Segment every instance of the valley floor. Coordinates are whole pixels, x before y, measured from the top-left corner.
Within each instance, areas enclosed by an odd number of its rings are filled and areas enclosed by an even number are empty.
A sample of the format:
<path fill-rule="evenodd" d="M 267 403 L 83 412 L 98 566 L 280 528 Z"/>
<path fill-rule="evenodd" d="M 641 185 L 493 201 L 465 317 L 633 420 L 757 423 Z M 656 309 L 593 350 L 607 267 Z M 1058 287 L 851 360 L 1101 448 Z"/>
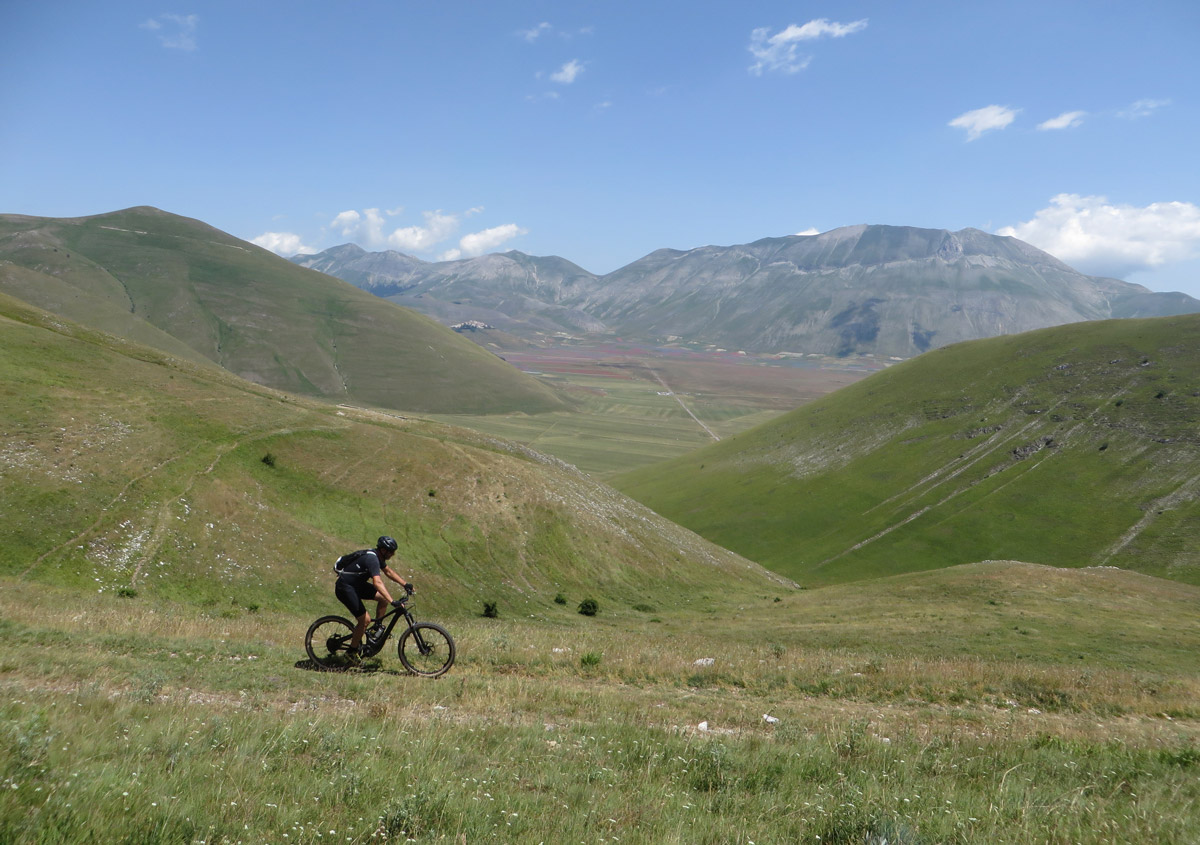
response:
<path fill-rule="evenodd" d="M 434 418 L 512 440 L 563 460 L 596 477 L 604 478 L 685 453 L 760 424 L 883 368 L 885 363 L 872 359 L 789 358 L 612 343 L 605 345 L 576 344 L 546 349 L 494 350 L 512 364 L 564 391 L 578 403 L 574 411 L 537 414 L 473 415 L 438 415 Z"/>

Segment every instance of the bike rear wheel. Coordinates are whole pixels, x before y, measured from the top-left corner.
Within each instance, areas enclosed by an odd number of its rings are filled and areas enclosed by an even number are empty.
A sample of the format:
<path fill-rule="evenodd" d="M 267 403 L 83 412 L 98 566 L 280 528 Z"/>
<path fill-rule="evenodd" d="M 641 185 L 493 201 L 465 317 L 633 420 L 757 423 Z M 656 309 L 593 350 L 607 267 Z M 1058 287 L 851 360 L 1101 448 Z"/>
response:
<path fill-rule="evenodd" d="M 324 669 L 340 669 L 350 664 L 350 644 L 355 625 L 347 619 L 337 616 L 325 616 L 314 621 L 308 630 L 305 639 L 306 651 L 313 662 Z"/>
<path fill-rule="evenodd" d="M 437 677 L 448 671 L 454 663 L 456 651 L 454 642 L 450 634 L 442 627 L 433 623 L 423 622 L 415 625 L 404 633 L 400 640 L 398 647 L 399 658 L 407 670 L 413 674 L 426 677 Z"/>

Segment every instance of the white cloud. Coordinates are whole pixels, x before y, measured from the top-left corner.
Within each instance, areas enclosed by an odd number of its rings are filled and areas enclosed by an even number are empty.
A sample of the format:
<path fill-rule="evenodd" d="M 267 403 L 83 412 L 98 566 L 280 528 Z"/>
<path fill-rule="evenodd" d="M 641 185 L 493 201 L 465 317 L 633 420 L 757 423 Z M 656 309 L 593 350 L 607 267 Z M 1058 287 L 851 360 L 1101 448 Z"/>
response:
<path fill-rule="evenodd" d="M 388 245 L 397 249 L 418 252 L 426 252 L 453 235 L 459 226 L 458 217 L 438 210 L 422 212 L 427 223 L 423 226 L 412 226 L 397 229 L 387 236 Z"/>
<path fill-rule="evenodd" d="M 815 19 L 801 26 L 792 24 L 772 36 L 768 27 L 758 28 L 752 31 L 749 49 L 756 61 L 749 69 L 752 74 L 760 76 L 766 71 L 775 71 L 792 74 L 806 68 L 811 61 L 811 56 L 798 54 L 798 43 L 826 37 L 841 38 L 867 28 L 868 20 L 864 19 L 845 24 L 829 21 L 825 19 Z"/>
<path fill-rule="evenodd" d="M 966 130 L 968 141 L 977 140 L 984 132 L 1005 128 L 1013 122 L 1018 110 L 993 104 L 983 108 L 967 112 L 949 122 L 949 126 Z"/>
<path fill-rule="evenodd" d="M 583 70 L 585 66 L 577 60 L 573 59 L 564 64 L 561 68 L 550 75 L 550 79 L 554 82 L 562 84 L 572 84 Z"/>
<path fill-rule="evenodd" d="M 480 255 L 501 245 L 509 240 L 528 233 L 527 230 L 514 223 L 510 223 L 466 235 L 460 239 L 461 254 L 472 256 Z"/>
<path fill-rule="evenodd" d="M 1144 118 L 1150 116 L 1159 109 L 1171 104 L 1171 100 L 1167 99 L 1143 99 L 1135 102 L 1126 109 L 1118 112 L 1118 116 L 1129 120 Z"/>
<path fill-rule="evenodd" d="M 330 225 L 343 236 L 369 247 L 376 248 L 384 246 L 387 242 L 385 230 L 386 221 L 383 213 L 377 208 L 370 208 L 360 212 L 353 210 L 344 211 L 337 215 Z M 393 216 L 403 209 L 386 212 L 389 216 Z"/>
<path fill-rule="evenodd" d="M 157 18 L 147 20 L 138 26 L 156 34 L 163 47 L 188 51 L 195 51 L 198 45 L 196 39 L 199 21 L 199 16 L 194 14 L 187 15 L 163 14 Z"/>
<path fill-rule="evenodd" d="M 1105 197 L 1061 194 L 1051 198 L 1051 206 L 1036 212 L 1032 220 L 999 229 L 997 234 L 1016 237 L 1042 249 L 1078 269 L 1089 274 L 1123 278 L 1134 272 L 1155 268 L 1200 256 L 1200 206 L 1185 202 L 1161 202 L 1142 207 L 1109 203 Z"/>
<path fill-rule="evenodd" d="M 797 237 L 798 236 L 812 236 L 820 234 L 819 230 L 813 227 L 808 228 L 808 229 L 795 233 Z"/>
<path fill-rule="evenodd" d="M 251 239 L 251 242 L 282 256 L 288 257 L 302 253 L 315 253 L 319 250 L 302 243 L 301 236 L 293 233 L 283 232 L 268 232 Z"/>
<path fill-rule="evenodd" d="M 1037 129 L 1042 131 L 1051 130 L 1058 130 L 1077 127 L 1082 124 L 1083 120 L 1087 113 L 1084 111 L 1071 111 L 1063 113 L 1056 117 L 1045 121 L 1038 125 Z"/>
<path fill-rule="evenodd" d="M 463 220 L 484 213 L 484 207 L 476 206 L 459 213 L 448 213 L 441 210 L 423 212 L 424 224 L 400 227 L 388 232 L 386 228 L 386 217 L 400 213 L 402 209 L 381 213 L 379 209 L 349 210 L 338 214 L 329 225 L 330 229 L 369 249 L 391 248 L 411 253 L 428 254 L 455 236 Z M 515 237 L 526 234 L 528 230 L 511 223 L 464 235 L 455 247 L 451 247 L 439 255 L 440 260 L 453 260 L 463 256 L 480 255 Z"/>
<path fill-rule="evenodd" d="M 540 36 L 552 29 L 551 23 L 545 22 L 541 22 L 532 28 L 527 30 L 522 30 L 518 31 L 518 35 L 530 43 L 537 41 Z"/>

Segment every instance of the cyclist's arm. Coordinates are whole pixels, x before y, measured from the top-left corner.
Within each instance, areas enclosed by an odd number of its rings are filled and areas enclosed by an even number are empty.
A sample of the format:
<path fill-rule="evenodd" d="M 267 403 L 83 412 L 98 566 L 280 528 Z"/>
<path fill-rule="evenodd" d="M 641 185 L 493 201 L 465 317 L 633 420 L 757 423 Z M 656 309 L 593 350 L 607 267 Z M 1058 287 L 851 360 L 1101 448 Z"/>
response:
<path fill-rule="evenodd" d="M 382 571 L 392 580 L 402 586 L 407 586 L 408 583 L 394 570 L 390 566 L 385 564 Z"/>
<path fill-rule="evenodd" d="M 393 600 L 390 594 L 384 585 L 383 578 L 379 575 L 374 575 L 372 578 L 372 582 L 376 590 L 378 595 L 382 596 L 387 602 L 391 603 Z"/>

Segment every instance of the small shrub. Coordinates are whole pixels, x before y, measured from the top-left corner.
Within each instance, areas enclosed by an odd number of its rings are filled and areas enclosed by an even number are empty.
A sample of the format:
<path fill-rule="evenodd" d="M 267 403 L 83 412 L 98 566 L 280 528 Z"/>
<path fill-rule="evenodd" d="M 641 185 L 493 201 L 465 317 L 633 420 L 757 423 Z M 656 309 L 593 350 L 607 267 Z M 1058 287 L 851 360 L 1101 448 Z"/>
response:
<path fill-rule="evenodd" d="M 1158 755 L 1159 761 L 1167 765 L 1177 766 L 1183 768 L 1190 768 L 1200 764 L 1200 750 L 1194 747 L 1184 747 L 1178 750 L 1170 750 L 1166 749 L 1160 750 Z"/>
<path fill-rule="evenodd" d="M 497 602 L 491 601 L 485 601 L 483 604 L 483 617 L 487 618 L 494 619 L 499 617 Z"/>
<path fill-rule="evenodd" d="M 594 668 L 600 664 L 602 656 L 600 653 L 588 652 L 581 656 L 580 661 L 581 668 Z"/>
<path fill-rule="evenodd" d="M 446 797 L 441 794 L 434 794 L 420 789 L 415 793 L 393 802 L 382 814 L 379 820 L 379 830 L 383 839 L 391 841 L 403 838 L 415 838 L 447 831 L 454 822 L 455 816 Z"/>
<path fill-rule="evenodd" d="M 268 452 L 262 457 L 261 462 L 265 465 L 272 468 L 276 467 L 276 460 L 273 454 Z"/>
<path fill-rule="evenodd" d="M 582 601 L 577 609 L 579 613 L 586 616 L 593 616 L 597 615 L 599 608 L 598 602 L 594 599 L 588 598 Z"/>
<path fill-rule="evenodd" d="M 651 613 L 655 612 L 656 608 L 646 603 L 639 603 L 632 606 L 632 609 L 640 612 Z"/>
<path fill-rule="evenodd" d="M 560 592 L 555 596 L 554 601 L 556 604 L 563 605 L 567 604 L 567 600 L 565 596 Z"/>
<path fill-rule="evenodd" d="M 436 497 L 437 493 L 436 490 L 432 488 L 428 490 L 428 496 L 432 498 L 432 497 Z"/>
<path fill-rule="evenodd" d="M 117 595 L 124 598 L 137 598 L 138 592 L 135 588 L 129 587 L 120 587 L 117 591 Z"/>

